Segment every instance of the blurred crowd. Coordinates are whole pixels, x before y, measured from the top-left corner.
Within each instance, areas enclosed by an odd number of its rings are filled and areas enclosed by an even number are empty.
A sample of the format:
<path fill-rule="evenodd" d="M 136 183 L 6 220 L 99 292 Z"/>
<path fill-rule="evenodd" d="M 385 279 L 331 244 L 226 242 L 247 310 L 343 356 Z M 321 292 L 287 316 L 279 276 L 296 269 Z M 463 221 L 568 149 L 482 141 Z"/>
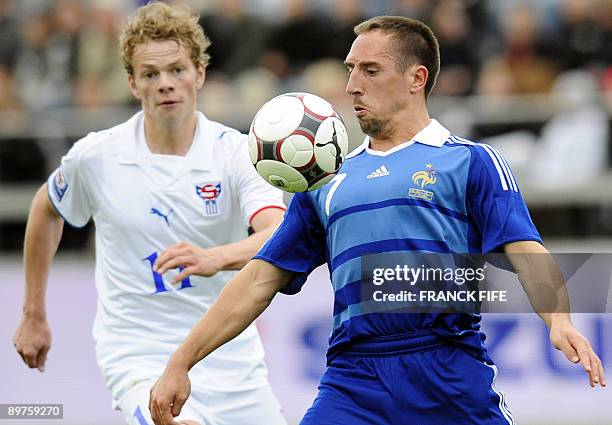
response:
<path fill-rule="evenodd" d="M 572 165 L 585 180 L 609 167 L 610 112 L 612 108 L 612 0 L 183 0 L 166 0 L 188 2 L 200 15 L 200 22 L 212 42 L 210 63 L 200 108 L 212 118 L 244 130 L 259 107 L 276 94 L 292 91 L 307 91 L 321 95 L 333 103 L 346 119 L 353 144 L 361 142 L 361 132 L 351 114 L 351 100 L 345 94 L 346 70 L 342 62 L 352 43 L 354 25 L 375 14 L 396 14 L 418 18 L 429 24 L 437 35 L 441 50 L 441 70 L 433 95 L 436 100 L 475 95 L 488 101 L 470 115 L 464 106 L 434 113 L 453 130 L 470 138 L 487 136 L 474 131 L 474 112 L 488 110 L 502 117 L 522 111 L 528 115 L 522 104 L 514 107 L 489 101 L 509 95 L 535 95 L 546 99 L 548 109 L 554 105 L 540 134 L 513 133 L 487 142 L 499 145 L 520 173 L 523 167 L 551 181 L 570 175 Z M 34 128 L 45 137 L 63 132 L 64 118 L 43 122 L 40 117 L 64 107 L 86 112 L 93 106 L 137 106 L 129 92 L 118 49 L 118 34 L 127 16 L 147 0 L 0 0 L 0 134 L 13 124 L 13 133 L 22 133 L 24 128 Z M 59 147 L 49 162 L 54 164 L 65 147 Z M 16 167 L 12 159 L 0 168 Z M 539 156 L 543 165 L 533 166 Z M 39 143 L 43 150 L 52 144 Z M 547 161 L 555 155 L 560 161 Z"/>
<path fill-rule="evenodd" d="M 612 0 L 390 0 L 373 2 L 364 0 L 191 0 L 190 5 L 201 14 L 201 23 L 212 42 L 208 80 L 217 96 L 222 96 L 224 91 L 237 91 L 241 97 L 264 97 L 299 86 L 334 97 L 343 91 L 345 72 L 342 62 L 354 37 L 351 29 L 355 24 L 374 14 L 399 14 L 420 19 L 428 23 L 437 35 L 441 46 L 442 69 L 435 91 L 435 95 L 504 94 L 528 94 L 549 92 L 558 76 L 566 70 L 587 69 L 604 89 L 612 90 Z M 127 15 L 143 1 L 97 0 L 0 0 L 0 109 L 18 108 L 33 109 L 57 106 L 78 106 L 123 104 L 131 102 L 117 48 L 118 33 Z"/>

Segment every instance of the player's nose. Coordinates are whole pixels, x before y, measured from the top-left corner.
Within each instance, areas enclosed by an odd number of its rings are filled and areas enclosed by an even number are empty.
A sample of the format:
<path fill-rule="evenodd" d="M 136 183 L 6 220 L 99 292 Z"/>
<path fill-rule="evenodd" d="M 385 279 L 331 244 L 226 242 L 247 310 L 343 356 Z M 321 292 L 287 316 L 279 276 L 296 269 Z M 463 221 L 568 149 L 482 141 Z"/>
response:
<path fill-rule="evenodd" d="M 163 72 L 161 72 L 159 78 L 158 87 L 158 91 L 161 93 L 174 90 L 174 85 L 172 79 L 167 73 Z"/>
<path fill-rule="evenodd" d="M 345 89 L 348 94 L 353 96 L 358 95 L 363 95 L 363 90 L 360 79 L 357 72 L 355 71 L 350 73 L 347 84 Z"/>

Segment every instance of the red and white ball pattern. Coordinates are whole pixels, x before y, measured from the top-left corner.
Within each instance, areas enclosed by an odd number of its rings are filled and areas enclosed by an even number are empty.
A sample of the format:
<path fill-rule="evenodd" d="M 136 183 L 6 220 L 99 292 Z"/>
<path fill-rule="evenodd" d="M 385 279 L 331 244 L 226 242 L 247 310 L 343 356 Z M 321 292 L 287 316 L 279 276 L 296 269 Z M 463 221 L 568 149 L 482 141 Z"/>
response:
<path fill-rule="evenodd" d="M 348 137 L 346 129 L 339 115 L 329 102 L 317 96 L 306 93 L 288 93 L 276 97 L 264 104 L 256 114 L 249 132 L 249 151 L 251 160 L 259 174 L 269 183 L 288 192 L 300 192 L 318 189 L 332 179 L 341 166 L 348 151 Z"/>

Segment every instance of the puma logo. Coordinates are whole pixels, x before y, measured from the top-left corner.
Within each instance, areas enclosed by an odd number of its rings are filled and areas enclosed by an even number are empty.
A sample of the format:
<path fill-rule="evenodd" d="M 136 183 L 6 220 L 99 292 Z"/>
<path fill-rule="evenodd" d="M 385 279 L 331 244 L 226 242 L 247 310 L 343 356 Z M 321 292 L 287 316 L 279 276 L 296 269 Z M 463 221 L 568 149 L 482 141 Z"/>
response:
<path fill-rule="evenodd" d="M 335 167 L 336 171 L 340 167 L 342 158 L 341 157 L 341 149 L 338 143 L 337 138 L 337 134 L 335 126 L 335 122 L 332 122 L 333 132 L 331 141 L 324 143 L 316 143 L 317 148 L 318 147 L 324 147 L 330 144 L 334 145 L 335 151 Z"/>
<path fill-rule="evenodd" d="M 168 226 L 169 226 L 169 222 L 168 218 L 173 211 L 171 208 L 167 214 L 163 214 L 161 211 L 156 208 L 151 208 L 150 213 L 162 217 Z"/>

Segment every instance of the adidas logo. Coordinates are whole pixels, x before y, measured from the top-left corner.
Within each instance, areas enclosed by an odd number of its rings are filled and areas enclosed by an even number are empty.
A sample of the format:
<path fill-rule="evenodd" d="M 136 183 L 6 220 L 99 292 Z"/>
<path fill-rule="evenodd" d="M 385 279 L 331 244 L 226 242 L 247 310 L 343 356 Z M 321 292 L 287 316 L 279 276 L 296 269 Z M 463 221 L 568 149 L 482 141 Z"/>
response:
<path fill-rule="evenodd" d="M 372 172 L 367 176 L 367 179 L 370 179 L 382 177 L 389 175 L 391 173 L 387 170 L 386 166 L 383 165 Z"/>

